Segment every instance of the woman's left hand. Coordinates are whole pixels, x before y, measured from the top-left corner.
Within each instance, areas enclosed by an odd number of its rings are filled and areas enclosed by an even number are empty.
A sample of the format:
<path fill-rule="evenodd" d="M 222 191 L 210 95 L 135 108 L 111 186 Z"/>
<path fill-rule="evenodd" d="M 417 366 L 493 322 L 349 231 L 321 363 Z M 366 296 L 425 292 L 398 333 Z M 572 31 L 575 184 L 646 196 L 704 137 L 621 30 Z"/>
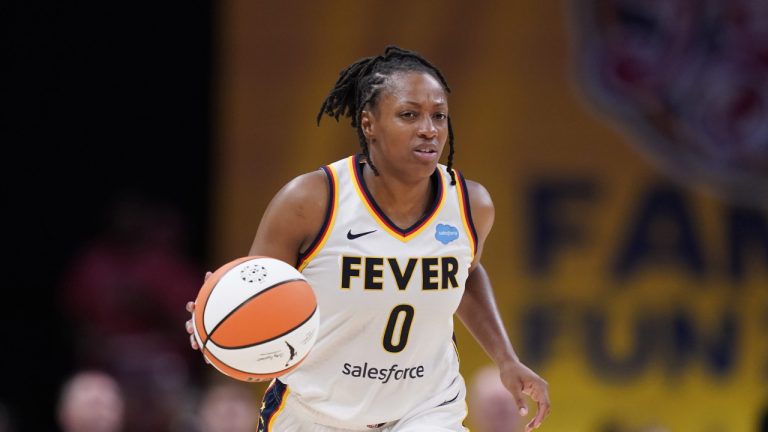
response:
<path fill-rule="evenodd" d="M 528 408 L 525 402 L 523 395 L 528 395 L 531 399 L 537 403 L 537 412 L 534 418 L 525 426 L 525 432 L 529 432 L 539 427 L 545 418 L 550 412 L 551 407 L 548 392 L 548 383 L 529 368 L 519 361 L 514 361 L 504 365 L 499 365 L 501 379 L 505 386 L 513 396 L 515 400 L 521 416 L 526 416 L 528 413 Z"/>

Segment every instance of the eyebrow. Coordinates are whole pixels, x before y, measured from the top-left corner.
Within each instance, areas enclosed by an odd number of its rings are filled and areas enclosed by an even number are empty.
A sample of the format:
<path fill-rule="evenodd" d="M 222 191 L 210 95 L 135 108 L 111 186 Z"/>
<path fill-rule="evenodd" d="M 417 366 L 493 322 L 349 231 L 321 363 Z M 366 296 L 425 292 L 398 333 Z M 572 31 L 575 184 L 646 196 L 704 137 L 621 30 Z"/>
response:
<path fill-rule="evenodd" d="M 408 100 L 402 101 L 403 104 L 418 106 L 421 106 L 421 103 L 414 101 Z M 442 101 L 435 104 L 437 106 L 447 106 L 447 102 L 443 101 Z"/>

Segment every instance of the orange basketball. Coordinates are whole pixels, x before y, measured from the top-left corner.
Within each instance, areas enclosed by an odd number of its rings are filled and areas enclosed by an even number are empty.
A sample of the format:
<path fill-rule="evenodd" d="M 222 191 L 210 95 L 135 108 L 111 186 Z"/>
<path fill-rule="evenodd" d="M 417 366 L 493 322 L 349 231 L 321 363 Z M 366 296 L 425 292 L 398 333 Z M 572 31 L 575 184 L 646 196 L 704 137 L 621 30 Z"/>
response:
<path fill-rule="evenodd" d="M 203 354 L 217 370 L 233 378 L 244 381 L 279 377 L 296 368 L 304 359 L 314 344 L 318 332 L 319 318 L 316 298 L 312 289 L 301 273 L 285 262 L 267 257 L 248 256 L 231 261 L 214 272 L 204 283 L 196 299 L 193 320 L 194 334 Z"/>

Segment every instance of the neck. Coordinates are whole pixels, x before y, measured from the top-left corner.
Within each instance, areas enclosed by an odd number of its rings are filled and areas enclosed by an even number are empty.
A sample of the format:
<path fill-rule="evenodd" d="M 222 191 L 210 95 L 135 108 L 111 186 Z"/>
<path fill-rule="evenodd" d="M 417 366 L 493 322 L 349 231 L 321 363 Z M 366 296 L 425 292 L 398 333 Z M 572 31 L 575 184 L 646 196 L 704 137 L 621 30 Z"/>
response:
<path fill-rule="evenodd" d="M 363 168 L 363 176 L 367 187 L 374 200 L 391 221 L 402 228 L 406 228 L 416 223 L 428 210 L 432 206 L 433 194 L 431 177 L 410 181 L 399 178 L 391 173 L 382 172 L 377 165 L 380 175 L 374 174 L 372 169 L 366 164 Z"/>

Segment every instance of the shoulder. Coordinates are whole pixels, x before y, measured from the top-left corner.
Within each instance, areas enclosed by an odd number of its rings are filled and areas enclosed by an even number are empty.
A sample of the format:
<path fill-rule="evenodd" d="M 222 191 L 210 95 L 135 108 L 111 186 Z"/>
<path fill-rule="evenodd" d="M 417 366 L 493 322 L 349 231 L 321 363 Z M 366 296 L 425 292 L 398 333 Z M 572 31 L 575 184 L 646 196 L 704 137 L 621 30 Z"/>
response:
<path fill-rule="evenodd" d="M 315 229 L 322 221 L 328 202 L 330 191 L 326 173 L 322 169 L 300 175 L 291 180 L 281 188 L 272 200 L 267 210 L 270 216 L 276 216 L 285 222 L 293 224 L 297 228 L 305 227 L 311 231 Z"/>
<path fill-rule="evenodd" d="M 490 193 L 488 191 L 483 185 L 475 181 L 465 179 L 468 196 L 472 210 L 475 211 L 493 210 L 493 204 Z"/>
<path fill-rule="evenodd" d="M 466 188 L 472 217 L 472 221 L 477 231 L 481 241 L 487 236 L 492 227 L 495 215 L 495 208 L 489 192 L 482 184 L 471 180 L 465 179 Z"/>
<path fill-rule="evenodd" d="M 308 173 L 303 174 L 291 180 L 278 191 L 269 204 L 263 215 L 251 249 L 251 254 L 271 256 L 289 262 L 295 262 L 299 251 L 309 244 L 322 226 L 326 209 L 328 204 L 329 188 L 326 174 L 322 169 Z"/>
<path fill-rule="evenodd" d="M 276 194 L 275 198 L 284 201 L 294 204 L 306 203 L 311 204 L 321 200 L 324 205 L 329 193 L 329 189 L 327 177 L 324 170 L 319 169 L 314 171 L 300 175 L 291 180 Z"/>

